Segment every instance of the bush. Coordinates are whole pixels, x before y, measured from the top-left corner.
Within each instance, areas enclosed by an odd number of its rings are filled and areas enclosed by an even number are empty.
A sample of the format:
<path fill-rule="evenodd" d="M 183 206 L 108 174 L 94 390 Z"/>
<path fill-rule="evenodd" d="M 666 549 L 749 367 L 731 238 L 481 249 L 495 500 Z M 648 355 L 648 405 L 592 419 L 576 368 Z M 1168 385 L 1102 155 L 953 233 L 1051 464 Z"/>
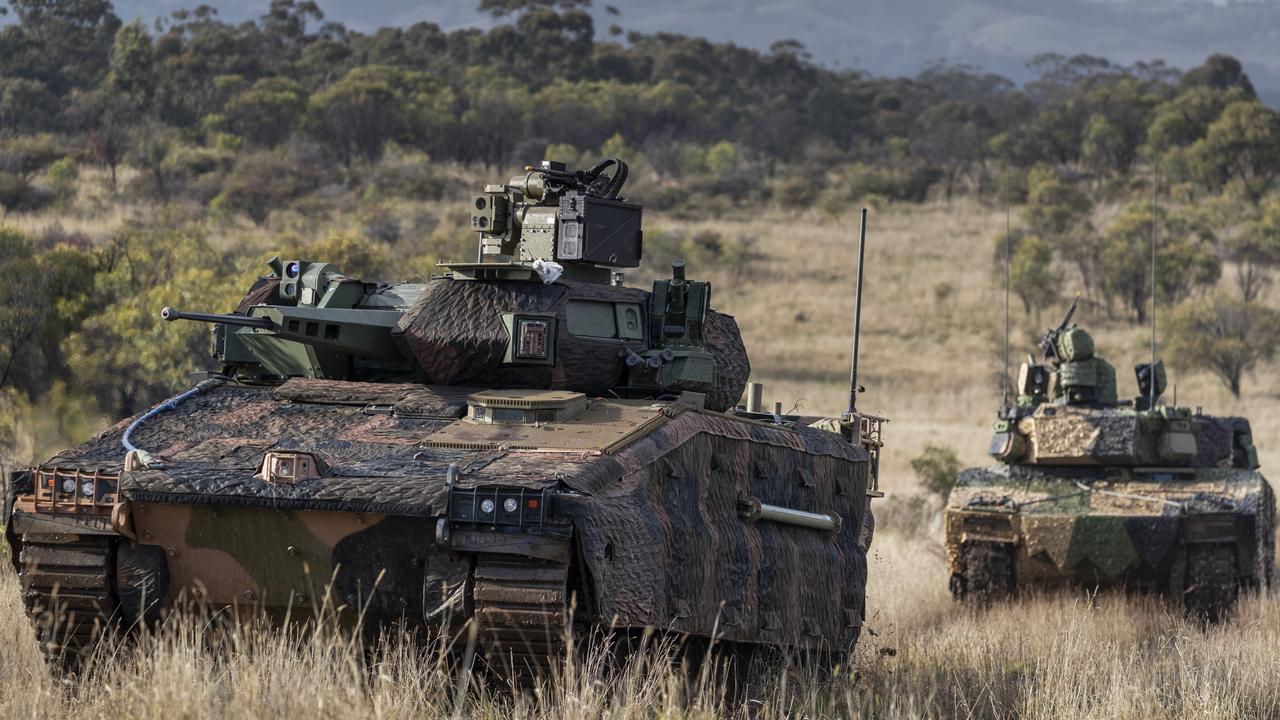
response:
<path fill-rule="evenodd" d="M 322 174 L 318 170 L 306 171 L 300 168 L 281 152 L 264 151 L 243 156 L 227 178 L 222 191 L 213 201 L 213 210 L 218 211 L 236 211 L 245 213 L 258 225 L 265 224 L 271 212 L 313 189 L 317 180 Z"/>
<path fill-rule="evenodd" d="M 959 461 L 954 450 L 949 447 L 927 444 L 922 453 L 911 461 L 911 467 L 922 487 L 930 493 L 946 500 L 961 469 Z"/>
<path fill-rule="evenodd" d="M 811 177 L 804 175 L 796 175 L 780 181 L 776 188 L 775 196 L 782 207 L 797 210 L 803 210 L 812 206 L 817 198 L 818 194 L 818 187 Z"/>
<path fill-rule="evenodd" d="M 79 177 L 79 165 L 73 157 L 65 157 L 51 164 L 47 171 L 50 188 L 54 195 L 60 200 L 67 200 L 75 194 L 77 182 Z"/>
<path fill-rule="evenodd" d="M 49 192 L 33 187 L 23 174 L 6 171 L 0 171 L 0 206 L 9 211 L 34 211 L 49 204 L 52 200 L 52 196 Z"/>
<path fill-rule="evenodd" d="M 332 263 L 348 275 L 367 280 L 383 279 L 391 270 L 391 260 L 389 251 L 385 246 L 353 233 L 335 233 L 306 248 L 304 254 L 309 260 Z"/>
<path fill-rule="evenodd" d="M 376 165 L 369 178 L 369 183 L 379 194 L 415 200 L 439 200 L 444 197 L 449 189 L 450 178 L 440 172 L 441 168 L 432 164 L 426 155 L 412 154 L 385 158 Z"/>
<path fill-rule="evenodd" d="M 700 277 L 715 269 L 739 272 L 745 268 L 754 256 L 751 240 L 738 236 L 726 238 L 719 232 L 711 229 L 699 230 L 690 236 L 680 231 L 665 231 L 659 229 L 646 234 L 645 241 L 646 245 L 645 260 L 651 271 L 664 275 L 670 272 L 670 262 L 677 258 L 685 259 L 692 277 Z"/>

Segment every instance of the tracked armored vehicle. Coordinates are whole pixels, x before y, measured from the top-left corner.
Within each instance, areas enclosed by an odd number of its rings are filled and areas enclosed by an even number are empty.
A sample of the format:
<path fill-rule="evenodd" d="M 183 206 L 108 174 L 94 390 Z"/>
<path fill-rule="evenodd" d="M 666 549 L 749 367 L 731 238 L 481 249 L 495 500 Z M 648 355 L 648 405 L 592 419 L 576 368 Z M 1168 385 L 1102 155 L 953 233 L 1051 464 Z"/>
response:
<path fill-rule="evenodd" d="M 1161 402 L 1168 381 L 1161 361 L 1137 366 L 1139 394 L 1134 400 L 1118 401 L 1114 367 L 1094 353 L 1093 340 L 1085 330 L 1070 323 L 1074 305 L 1061 325 L 1048 332 L 1041 343 L 1045 363 L 1025 362 L 1018 375 L 1017 403 L 1003 412 L 995 426 L 989 453 L 1001 464 L 962 471 L 944 512 L 951 592 L 961 599 L 993 599 L 1025 588 L 1110 587 L 1163 594 L 1192 615 L 1216 619 L 1229 612 L 1243 588 L 1269 589 L 1274 573 L 1275 496 L 1261 472 L 1247 419 L 1213 417 Z"/>
<path fill-rule="evenodd" d="M 211 322 L 214 352 L 223 369 L 162 404 L 9 479 L 6 532 L 26 604 L 46 651 L 73 656 L 90 648 L 105 628 L 148 624 L 174 608 L 238 609 L 298 620 L 323 607 L 374 626 L 397 623 L 454 630 L 474 622 L 481 650 L 490 662 L 535 671 L 553 664 L 570 633 L 592 626 L 624 630 L 645 628 L 737 643 L 847 650 L 862 626 L 881 420 L 854 413 L 826 420 L 737 407 L 750 367 L 735 320 L 711 309 L 711 284 L 687 278 L 683 261 L 648 290 L 623 287 L 619 270 L 638 266 L 642 246 L 641 207 L 620 198 L 627 166 L 613 159 L 579 173 L 548 161 L 474 197 L 472 223 L 479 239 L 477 256 L 424 283 L 388 284 L 360 281 L 323 262 L 277 258 L 232 314 L 208 315 L 165 308 L 165 319 Z"/>

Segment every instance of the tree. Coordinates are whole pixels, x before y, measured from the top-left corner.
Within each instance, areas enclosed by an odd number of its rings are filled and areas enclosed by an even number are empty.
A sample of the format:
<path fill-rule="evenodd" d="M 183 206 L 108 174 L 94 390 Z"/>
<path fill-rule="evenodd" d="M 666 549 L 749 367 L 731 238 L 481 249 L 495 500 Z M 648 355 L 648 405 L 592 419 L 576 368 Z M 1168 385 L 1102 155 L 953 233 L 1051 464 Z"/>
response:
<path fill-rule="evenodd" d="M 1080 151 L 1082 159 L 1100 174 L 1115 173 L 1121 175 L 1127 174 L 1137 157 L 1138 150 L 1145 140 L 1153 109 L 1158 104 L 1158 98 L 1147 91 L 1139 80 L 1133 77 L 1121 77 L 1082 83 L 1076 88 L 1068 104 L 1068 111 L 1079 120 L 1082 133 Z"/>
<path fill-rule="evenodd" d="M 1002 234 L 995 239 L 996 283 L 1002 286 L 1004 282 L 1004 267 L 1006 260 L 1006 242 L 1010 244 L 1009 281 L 1010 291 L 1022 302 L 1025 314 L 1034 315 L 1035 326 L 1040 326 L 1042 310 L 1056 302 L 1061 294 L 1062 274 L 1055 266 L 1053 252 L 1048 242 L 1036 235 L 1018 232 L 1007 238 Z"/>
<path fill-rule="evenodd" d="M 1225 244 L 1227 258 L 1236 266 L 1237 280 L 1245 301 L 1257 300 L 1262 291 L 1271 284 L 1271 273 L 1280 263 L 1280 198 L 1273 197 L 1265 200 L 1256 216 L 1245 223 L 1241 232 Z"/>
<path fill-rule="evenodd" d="M 221 265 L 219 256 L 197 231 L 166 216 L 150 228 L 128 227 L 112 240 L 113 263 L 97 275 L 93 295 L 85 300 L 94 306 L 79 329 L 64 334 L 60 346 L 70 371 L 103 409 L 128 415 L 173 394 L 176 389 L 188 386 L 189 371 L 214 367 L 209 354 L 209 329 L 198 323 L 163 323 L 157 309 L 167 305 L 206 307 L 225 310 L 233 308 L 243 289 Z"/>
<path fill-rule="evenodd" d="M 116 32 L 110 55 L 110 70 L 105 81 L 106 85 L 112 92 L 123 93 L 131 99 L 135 107 L 141 110 L 148 107 L 156 89 L 157 80 L 154 51 L 151 36 L 141 21 L 137 20 L 123 26 Z"/>
<path fill-rule="evenodd" d="M 1137 201 L 1130 204 L 1111 224 L 1103 234 L 1099 252 L 1099 276 L 1102 288 L 1109 298 L 1119 300 L 1123 306 L 1132 311 L 1135 322 L 1146 323 L 1151 293 L 1151 248 L 1153 215 L 1149 201 Z M 1210 241 L 1183 217 L 1170 217 L 1163 209 L 1156 212 L 1157 251 L 1156 270 L 1158 300 L 1168 304 L 1176 303 L 1196 291 L 1214 285 L 1221 275 L 1221 262 Z"/>
<path fill-rule="evenodd" d="M 1169 339 L 1168 351 L 1174 362 L 1189 369 L 1209 371 L 1218 377 L 1238 399 L 1241 393 L 1243 377 L 1260 363 L 1273 358 L 1280 343 L 1280 314 L 1257 302 L 1245 301 L 1219 293 L 1208 298 L 1184 302 L 1175 309 L 1168 323 Z"/>
<path fill-rule="evenodd" d="M 94 161 L 109 169 L 112 192 L 117 189 L 118 171 L 130 147 L 132 125 L 137 121 L 136 113 L 124 96 L 103 89 L 93 91 L 73 93 L 68 102 L 67 112 L 75 126 L 83 130 L 86 135 L 89 154 Z"/>
<path fill-rule="evenodd" d="M 349 167 L 358 159 L 373 160 L 380 156 L 387 142 L 394 140 L 409 142 L 426 140 L 453 115 L 453 93 L 425 73 L 406 71 L 392 67 L 371 65 L 355 68 L 338 81 L 313 95 L 308 104 L 306 123 L 310 132 L 335 152 L 339 159 Z"/>
<path fill-rule="evenodd" d="M 166 174 L 166 163 L 175 144 L 174 131 L 160 123 L 152 121 L 140 124 L 131 131 L 130 148 L 129 156 L 131 164 L 142 170 L 150 177 L 155 195 L 162 199 L 168 199 L 169 189 Z"/>
<path fill-rule="evenodd" d="M 1240 61 L 1232 56 L 1221 54 L 1213 54 L 1201 65 L 1187 72 L 1181 79 L 1180 85 L 1183 89 L 1206 87 L 1219 90 L 1238 89 L 1250 97 L 1256 97 L 1255 90 Z"/>
<path fill-rule="evenodd" d="M 1177 96 L 1157 106 L 1148 129 L 1148 144 L 1158 150 L 1168 150 L 1187 146 L 1204 137 L 1210 125 L 1219 117 L 1226 106 L 1234 102 L 1247 99 L 1239 90 L 1224 91 L 1209 87 L 1197 86 L 1186 89 Z"/>
<path fill-rule="evenodd" d="M 1032 169 L 1028 175 L 1028 194 L 1023 216 L 1032 233 L 1062 249 L 1065 256 L 1077 267 L 1086 291 L 1092 292 L 1096 284 L 1097 268 L 1097 249 L 1090 217 L 1094 204 L 1079 188 L 1054 169 L 1041 166 Z"/>
<path fill-rule="evenodd" d="M 258 80 L 249 88 L 233 96 L 224 107 L 223 113 L 229 130 L 255 145 L 269 147 L 281 143 L 289 137 L 306 107 L 305 91 L 297 82 L 287 78 L 271 77 Z"/>
<path fill-rule="evenodd" d="M 48 308 L 42 296 L 42 278 L 31 245 L 21 233 L 12 228 L 0 227 L 0 276 L 7 280 L 0 284 L 0 388 L 4 388 L 10 381 L 14 369 L 27 351 Z"/>
<path fill-rule="evenodd" d="M 1219 118 L 1208 127 L 1205 137 L 1194 143 L 1188 151 L 1190 162 L 1194 170 L 1209 187 L 1216 189 L 1235 184 L 1253 201 L 1257 202 L 1270 190 L 1280 173 L 1280 114 L 1257 101 L 1236 101 L 1227 106 Z"/>
<path fill-rule="evenodd" d="M 22 75 L 42 82 L 56 94 L 63 95 L 72 88 L 89 88 L 97 86 L 107 70 L 105 61 L 120 23 L 109 0 L 9 0 L 9 6 L 17 20 L 18 45 L 21 49 Z"/>
<path fill-rule="evenodd" d="M 350 166 L 356 158 L 371 160 L 380 155 L 386 143 L 394 138 L 403 130 L 401 118 L 404 112 L 404 99 L 399 82 L 402 72 L 393 68 L 380 66 L 368 66 L 354 69 L 340 80 L 312 96 L 308 110 L 308 123 L 314 134 L 337 153 L 343 163 Z"/>
<path fill-rule="evenodd" d="M 481 12 L 486 12 L 495 18 L 499 18 L 514 14 L 516 15 L 536 10 L 578 10 L 591 6 L 591 0 L 480 0 L 478 8 Z"/>
<path fill-rule="evenodd" d="M 974 102 L 946 101 L 927 108 L 917 120 L 912 147 L 928 161 L 943 168 L 946 200 L 950 203 L 957 180 L 974 169 L 983 170 L 987 145 L 995 130 L 994 121 L 982 106 Z"/>
<path fill-rule="evenodd" d="M 1222 259 L 1232 268 L 1242 298 L 1246 301 L 1256 301 L 1272 283 L 1273 272 L 1280 264 L 1280 198 L 1270 198 L 1258 206 L 1235 193 L 1224 193 L 1200 202 L 1190 209 L 1190 218 L 1203 236 L 1216 238 Z"/>
<path fill-rule="evenodd" d="M 0 136 L 4 136 L 45 131 L 52 127 L 59 111 L 59 99 L 47 89 L 44 83 L 32 79 L 0 77 Z"/>

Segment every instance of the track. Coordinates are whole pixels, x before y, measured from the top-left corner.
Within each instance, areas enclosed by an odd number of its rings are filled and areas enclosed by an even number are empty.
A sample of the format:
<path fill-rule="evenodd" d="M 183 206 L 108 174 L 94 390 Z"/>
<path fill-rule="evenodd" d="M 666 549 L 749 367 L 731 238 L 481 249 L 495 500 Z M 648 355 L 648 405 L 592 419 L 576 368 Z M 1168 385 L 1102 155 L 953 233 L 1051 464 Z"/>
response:
<path fill-rule="evenodd" d="M 38 642 L 47 656 L 71 665 L 91 651 L 94 644 L 115 624 L 117 604 L 113 586 L 114 547 L 113 538 L 106 536 L 80 536 L 73 541 L 53 543 L 24 539 L 20 554 L 20 577 L 24 604 L 36 627 Z"/>
<path fill-rule="evenodd" d="M 1223 620 L 1234 608 L 1239 591 L 1235 546 L 1229 543 L 1205 543 L 1187 546 L 1186 586 L 1183 592 L 1184 607 L 1188 615 L 1213 622 Z"/>
<path fill-rule="evenodd" d="M 568 563 L 539 561 L 517 556 L 480 555 L 475 563 L 472 594 L 479 641 L 489 663 L 499 670 L 523 677 L 549 673 L 565 655 L 568 611 Z"/>
<path fill-rule="evenodd" d="M 949 584 L 952 595 L 958 599 L 971 600 L 980 603 L 1005 599 L 1014 594 L 1015 586 L 1013 548 L 1010 544 L 982 541 L 971 541 L 962 544 L 958 553 Z"/>

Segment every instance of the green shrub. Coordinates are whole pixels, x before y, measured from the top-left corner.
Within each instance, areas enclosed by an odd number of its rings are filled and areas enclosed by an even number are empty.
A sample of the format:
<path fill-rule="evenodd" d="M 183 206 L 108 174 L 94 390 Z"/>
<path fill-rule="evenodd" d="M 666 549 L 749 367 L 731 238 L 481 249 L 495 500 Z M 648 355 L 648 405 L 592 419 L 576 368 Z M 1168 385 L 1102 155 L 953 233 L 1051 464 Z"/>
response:
<path fill-rule="evenodd" d="M 922 487 L 930 493 L 945 500 L 949 495 L 961 468 L 955 451 L 949 447 L 927 444 L 921 454 L 910 461 L 911 467 Z"/>
<path fill-rule="evenodd" d="M 79 165 L 73 157 L 65 157 L 52 163 L 47 171 L 50 189 L 59 200 L 66 200 L 75 194 L 77 182 L 79 177 Z"/>

